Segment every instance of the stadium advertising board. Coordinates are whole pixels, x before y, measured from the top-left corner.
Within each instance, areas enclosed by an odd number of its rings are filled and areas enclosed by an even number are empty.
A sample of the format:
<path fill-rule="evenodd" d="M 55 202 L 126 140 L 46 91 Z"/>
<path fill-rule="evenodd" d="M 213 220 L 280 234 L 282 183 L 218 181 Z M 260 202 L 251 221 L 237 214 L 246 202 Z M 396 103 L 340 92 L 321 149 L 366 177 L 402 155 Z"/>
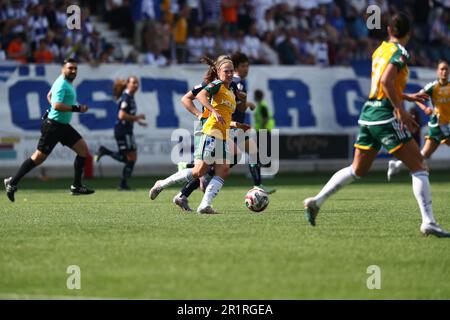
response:
<path fill-rule="evenodd" d="M 252 66 L 248 77 L 249 101 L 253 100 L 253 90 L 261 89 L 275 118 L 276 128 L 280 130 L 280 159 L 311 159 L 311 150 L 305 147 L 300 150 L 290 143 L 301 140 L 306 141 L 311 135 L 332 141 L 336 139 L 345 144 L 339 137 L 347 135 L 349 144 L 358 130 L 357 119 L 370 87 L 370 66 L 365 63 L 351 67 L 337 67 L 325 68 L 313 66 L 294 66 L 286 67 Z M 206 67 L 202 65 L 156 67 L 120 64 L 95 67 L 80 64 L 77 78 L 74 82 L 79 102 L 90 107 L 86 114 L 74 114 L 72 124 L 86 140 L 93 153 L 101 144 L 116 148 L 112 130 L 117 116 L 117 107 L 112 94 L 112 86 L 115 79 L 136 75 L 140 81 L 140 88 L 136 95 L 138 112 L 146 115 L 148 128 L 134 127 L 139 151 L 139 164 L 167 164 L 176 140 L 172 142 L 172 132 L 179 127 L 193 132 L 195 119 L 181 106 L 180 99 L 184 93 L 202 80 Z M 0 69 L 0 164 L 15 165 L 22 161 L 34 151 L 40 132 L 41 116 L 49 106 L 46 96 L 53 82 L 60 73 L 60 65 L 2 65 Z M 412 68 L 407 91 L 414 92 L 435 78 L 435 70 Z M 45 165 L 72 165 L 73 156 L 58 145 Z M 312 154 L 315 158 L 344 158 L 350 156 L 346 147 L 345 150 Z M 450 156 L 445 148 L 440 148 L 434 158 Z M 117 165 L 112 159 L 105 159 L 106 164 Z M 251 112 L 247 111 L 247 122 L 252 122 Z M 422 126 L 429 119 L 422 113 Z M 295 152 L 304 153 L 296 156 Z M 287 136 L 298 136 L 295 139 Z"/>

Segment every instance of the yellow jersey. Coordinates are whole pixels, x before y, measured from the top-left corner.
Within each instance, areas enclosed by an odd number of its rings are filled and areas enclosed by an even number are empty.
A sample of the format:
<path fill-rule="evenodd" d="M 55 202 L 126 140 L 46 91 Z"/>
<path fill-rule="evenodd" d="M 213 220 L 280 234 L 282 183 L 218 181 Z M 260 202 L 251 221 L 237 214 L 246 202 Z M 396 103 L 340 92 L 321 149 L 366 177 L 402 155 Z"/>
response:
<path fill-rule="evenodd" d="M 401 97 L 406 86 L 409 72 L 407 65 L 410 57 L 408 53 L 404 47 L 397 43 L 389 42 L 384 41 L 375 51 L 372 56 L 371 91 L 370 89 L 369 99 L 375 99 L 377 100 L 388 99 L 382 88 L 381 81 L 382 76 L 386 68 L 390 64 L 397 66 L 398 72 L 395 81 L 395 89 L 397 94 Z"/>
<path fill-rule="evenodd" d="M 226 87 L 221 80 L 215 80 L 206 86 L 205 89 L 210 93 L 211 104 L 216 111 L 224 118 L 225 124 L 218 123 L 214 116 L 210 116 L 203 126 L 202 132 L 209 135 L 221 140 L 226 140 L 228 137 L 228 130 L 230 126 L 232 115 L 236 108 L 236 99 L 235 95 L 232 90 Z"/>
<path fill-rule="evenodd" d="M 426 85 L 422 90 L 429 95 L 431 99 L 432 103 L 434 107 L 434 111 L 438 117 L 439 121 L 439 124 L 450 124 L 450 83 L 448 82 L 443 85 L 436 80 Z"/>
<path fill-rule="evenodd" d="M 369 100 L 364 104 L 358 123 L 364 125 L 377 125 L 391 122 L 395 119 L 393 107 L 391 102 L 382 88 L 381 81 L 383 74 L 389 64 L 394 64 L 397 68 L 398 72 L 394 82 L 396 94 L 401 98 L 407 82 L 409 72 L 407 66 L 410 56 L 404 47 L 397 43 L 384 41 L 375 51 L 372 56 L 371 90 L 370 88 Z"/>

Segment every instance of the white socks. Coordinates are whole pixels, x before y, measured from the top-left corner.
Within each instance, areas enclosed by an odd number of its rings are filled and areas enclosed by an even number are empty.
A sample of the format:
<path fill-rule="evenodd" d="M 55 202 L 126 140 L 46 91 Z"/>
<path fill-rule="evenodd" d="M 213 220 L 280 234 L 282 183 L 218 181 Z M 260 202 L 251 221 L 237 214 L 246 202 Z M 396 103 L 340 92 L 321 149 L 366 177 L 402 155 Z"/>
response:
<path fill-rule="evenodd" d="M 205 193 L 199 206 L 199 208 L 203 208 L 211 205 L 212 201 L 216 196 L 218 194 L 224 183 L 224 180 L 218 176 L 214 176 L 210 182 L 209 183 L 205 191 Z"/>
<path fill-rule="evenodd" d="M 404 163 L 400 160 L 394 160 L 394 165 L 395 169 L 403 169 L 406 167 L 402 164 Z"/>
<path fill-rule="evenodd" d="M 190 181 L 193 177 L 192 176 L 192 168 L 188 168 L 177 172 L 165 179 L 160 181 L 160 187 L 164 189 L 174 184 L 182 182 L 186 182 Z"/>
<path fill-rule="evenodd" d="M 418 172 L 412 173 L 412 180 L 413 192 L 419 206 L 422 218 L 422 224 L 436 223 L 435 219 L 433 215 L 431 193 L 429 179 L 429 175 L 427 171 L 420 171 Z M 319 207 L 333 194 L 346 185 L 352 182 L 357 178 L 359 178 L 354 172 L 351 166 L 349 166 L 335 173 L 328 182 L 314 198 Z"/>
<path fill-rule="evenodd" d="M 419 171 L 412 174 L 412 180 L 413 192 L 415 197 L 417 201 L 421 212 L 422 220 L 423 224 L 435 223 L 435 219 L 433 215 L 431 193 L 429 181 L 429 175 L 427 171 Z"/>
<path fill-rule="evenodd" d="M 314 198 L 319 208 L 325 201 L 328 198 L 340 189 L 346 185 L 352 182 L 357 178 L 359 178 L 355 173 L 351 165 L 350 166 L 342 169 L 334 174 L 328 182 L 322 189 Z"/>

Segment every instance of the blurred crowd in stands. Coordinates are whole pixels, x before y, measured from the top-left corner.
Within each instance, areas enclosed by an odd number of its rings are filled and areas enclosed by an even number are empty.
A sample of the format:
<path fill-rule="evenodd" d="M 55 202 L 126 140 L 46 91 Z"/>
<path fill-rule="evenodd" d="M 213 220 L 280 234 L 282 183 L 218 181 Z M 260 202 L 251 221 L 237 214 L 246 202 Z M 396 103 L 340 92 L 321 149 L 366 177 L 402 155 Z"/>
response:
<path fill-rule="evenodd" d="M 58 63 L 67 58 L 73 57 L 81 62 L 94 64 L 115 62 L 152 64 L 160 66 L 185 63 L 197 63 L 202 55 L 214 56 L 240 51 L 248 56 L 252 64 L 311 65 L 349 65 L 352 60 L 370 59 L 374 50 L 386 36 L 386 23 L 389 16 L 400 10 L 407 12 L 413 19 L 413 31 L 411 40 L 407 48 L 411 55 L 411 65 L 424 66 L 433 66 L 439 58 L 450 60 L 450 0 L 246 0 L 108 0 L 104 1 L 36 0 L 0 0 L 0 61 L 13 60 L 25 63 Z M 116 30 L 121 37 L 128 39 L 133 48 L 125 53 L 116 39 L 108 39 L 97 30 L 92 15 L 99 21 L 107 22 L 112 30 Z M 70 30 L 66 27 L 67 15 L 66 10 L 72 3 L 81 7 L 81 30 Z M 366 11 L 369 5 L 377 5 L 381 11 L 381 29 L 368 29 L 366 23 L 369 16 Z"/>

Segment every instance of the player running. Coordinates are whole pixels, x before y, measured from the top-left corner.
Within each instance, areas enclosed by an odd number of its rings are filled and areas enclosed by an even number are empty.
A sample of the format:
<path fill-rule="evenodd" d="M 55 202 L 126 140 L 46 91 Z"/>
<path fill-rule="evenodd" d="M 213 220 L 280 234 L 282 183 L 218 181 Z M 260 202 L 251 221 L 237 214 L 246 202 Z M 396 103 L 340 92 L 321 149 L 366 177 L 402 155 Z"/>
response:
<path fill-rule="evenodd" d="M 389 40 L 382 43 L 375 51 L 372 57 L 372 75 L 369 99 L 364 105 L 359 119 L 360 131 L 355 145 L 355 153 L 352 165 L 336 172 L 328 182 L 316 196 L 304 200 L 305 215 L 310 224 L 314 226 L 320 208 L 328 198 L 346 185 L 367 174 L 382 145 L 391 153 L 408 167 L 411 172 L 413 192 L 419 206 L 422 218 L 420 232 L 424 235 L 432 234 L 441 237 L 450 237 L 450 233 L 444 230 L 437 224 L 433 214 L 432 206 L 431 191 L 428 172 L 417 144 L 412 138 L 410 132 L 415 130 L 418 126 L 409 113 L 404 110 L 402 98 L 413 102 L 422 100 L 427 96 L 422 93 L 403 95 L 403 91 L 407 83 L 409 54 L 404 47 L 409 40 L 410 22 L 406 14 L 400 13 L 393 16 L 388 25 Z"/>
<path fill-rule="evenodd" d="M 195 153 L 195 164 L 194 168 L 185 169 L 178 172 L 163 180 L 158 180 L 149 192 L 150 199 L 154 200 L 162 190 L 176 183 L 187 181 L 200 177 L 206 174 L 210 165 L 214 165 L 215 176 L 211 180 L 206 189 L 202 200 L 197 210 L 198 213 L 205 214 L 214 214 L 218 213 L 212 207 L 212 200 L 216 197 L 229 173 L 229 164 L 227 142 L 231 120 L 231 116 L 236 107 L 236 97 L 230 87 L 233 77 L 233 62 L 227 58 L 215 63 L 215 67 L 219 79 L 214 81 L 206 86 L 196 97 L 201 104 L 211 112 L 211 114 L 203 126 L 199 145 Z"/>
<path fill-rule="evenodd" d="M 449 75 L 449 66 L 447 61 L 439 60 L 437 68 L 437 75 L 438 79 L 426 85 L 419 93 L 426 93 L 431 99 L 433 108 L 430 108 L 420 102 L 416 102 L 419 107 L 426 113 L 424 114 L 431 116 L 428 125 L 428 136 L 426 136 L 426 141 L 421 151 L 422 156 L 428 160 L 441 144 L 444 143 L 450 146 L 450 85 L 448 81 Z M 390 160 L 388 165 L 387 178 L 389 182 L 393 175 L 398 174 L 404 166 L 401 160 Z"/>
<path fill-rule="evenodd" d="M 250 159 L 254 158 L 255 163 L 249 163 L 248 165 L 253 181 L 254 186 L 262 189 L 269 194 L 274 193 L 276 189 L 265 186 L 262 184 L 261 165 L 258 160 L 257 154 L 258 150 L 257 145 L 254 141 L 247 136 L 245 136 L 245 152 L 255 156 L 250 156 Z M 233 82 L 235 82 L 239 90 L 247 94 L 247 85 L 246 80 L 249 70 L 249 59 L 245 54 L 238 52 L 231 56 L 235 70 L 233 78 Z M 244 99 L 238 97 L 236 110 L 232 116 L 233 120 L 240 123 L 245 123 L 245 117 L 247 108 L 254 110 L 256 105 Z M 241 130 L 233 129 L 231 131 L 231 139 L 235 142 L 238 137 L 242 132 Z M 235 153 L 239 152 L 235 146 Z"/>
<path fill-rule="evenodd" d="M 214 65 L 219 62 L 225 59 L 232 59 L 226 55 L 222 55 L 217 58 L 215 62 L 205 56 L 200 61 L 211 66 L 210 67 L 205 75 L 203 82 L 195 86 L 192 90 L 188 92 L 182 97 L 181 101 L 184 107 L 199 120 L 198 124 L 194 132 L 194 150 L 197 150 L 200 140 L 204 123 L 205 123 L 210 115 L 210 111 L 206 108 L 202 106 L 202 111 L 198 110 L 193 102 L 196 98 L 197 94 L 203 90 L 207 85 L 218 78 L 217 71 Z M 193 210 L 189 207 L 188 198 L 196 188 L 201 187 L 202 191 L 205 191 L 208 183 L 214 176 L 214 166 L 211 166 L 207 173 L 199 179 L 193 179 L 185 184 L 185 185 L 173 199 L 173 203 L 180 207 L 184 211 L 191 211 Z M 230 127 L 243 128 L 241 129 L 246 130 L 250 127 L 245 124 L 237 123 L 231 120 Z M 235 95 L 244 98 L 234 82 L 231 82 L 230 87 Z M 188 168 L 191 165 L 187 165 Z"/>
<path fill-rule="evenodd" d="M 132 76 L 125 80 L 116 80 L 113 89 L 113 96 L 117 99 L 118 109 L 118 117 L 114 129 L 114 134 L 119 150 L 115 152 L 101 145 L 95 156 L 95 161 L 98 162 L 102 157 L 106 155 L 116 160 L 125 164 L 122 171 L 122 175 L 119 186 L 119 191 L 127 191 L 131 190 L 126 181 L 131 177 L 135 163 L 137 159 L 137 149 L 133 132 L 133 127 L 135 122 L 144 127 L 147 125 L 143 120 L 145 120 L 145 114 L 136 115 L 137 111 L 136 105 L 134 97 L 139 87 L 139 82 L 136 76 Z"/>

